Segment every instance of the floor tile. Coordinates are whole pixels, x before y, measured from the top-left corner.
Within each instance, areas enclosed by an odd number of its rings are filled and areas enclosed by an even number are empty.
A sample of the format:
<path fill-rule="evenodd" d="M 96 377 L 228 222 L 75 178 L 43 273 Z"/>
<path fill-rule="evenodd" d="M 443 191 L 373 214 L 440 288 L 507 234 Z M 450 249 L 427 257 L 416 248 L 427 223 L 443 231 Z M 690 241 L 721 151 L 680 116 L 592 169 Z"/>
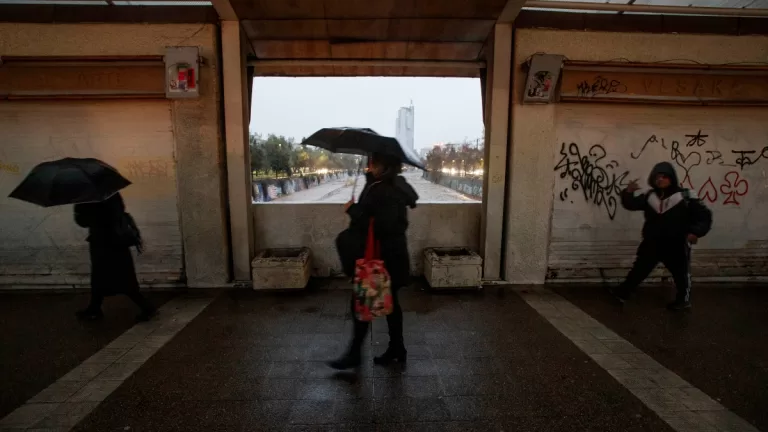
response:
<path fill-rule="evenodd" d="M 56 410 L 60 404 L 54 403 L 37 403 L 33 404 L 27 404 L 23 405 L 4 418 L 0 420 L 0 427 L 9 428 L 24 428 L 31 427 L 42 420 L 48 415 Z"/>
<path fill-rule="evenodd" d="M 82 420 L 86 416 L 97 406 L 98 402 L 68 402 L 57 405 L 59 406 L 49 414 L 41 421 L 35 424 L 33 428 L 49 428 L 72 427 Z"/>
<path fill-rule="evenodd" d="M 57 381 L 28 401 L 28 403 L 60 403 L 65 401 L 81 389 L 87 384 L 87 381 Z"/>

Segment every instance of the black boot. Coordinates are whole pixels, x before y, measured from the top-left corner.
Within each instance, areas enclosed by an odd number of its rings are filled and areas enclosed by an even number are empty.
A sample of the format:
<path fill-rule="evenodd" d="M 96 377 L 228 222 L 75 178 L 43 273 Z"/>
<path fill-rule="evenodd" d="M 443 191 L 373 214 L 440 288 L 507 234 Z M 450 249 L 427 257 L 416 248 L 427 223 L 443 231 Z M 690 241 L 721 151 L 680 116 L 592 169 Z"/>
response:
<path fill-rule="evenodd" d="M 390 345 L 386 351 L 380 356 L 374 358 L 374 364 L 378 365 L 385 366 L 389 365 L 393 363 L 406 363 L 407 357 L 407 352 L 404 346 L 394 346 Z"/>
<path fill-rule="evenodd" d="M 89 308 L 76 312 L 77 318 L 82 320 L 89 321 L 95 321 L 103 318 L 103 312 L 99 309 Z"/>
<path fill-rule="evenodd" d="M 346 354 L 340 358 L 329 362 L 326 364 L 330 367 L 337 370 L 342 370 L 353 369 L 358 368 L 361 364 L 361 356 L 359 352 L 351 351 Z"/>

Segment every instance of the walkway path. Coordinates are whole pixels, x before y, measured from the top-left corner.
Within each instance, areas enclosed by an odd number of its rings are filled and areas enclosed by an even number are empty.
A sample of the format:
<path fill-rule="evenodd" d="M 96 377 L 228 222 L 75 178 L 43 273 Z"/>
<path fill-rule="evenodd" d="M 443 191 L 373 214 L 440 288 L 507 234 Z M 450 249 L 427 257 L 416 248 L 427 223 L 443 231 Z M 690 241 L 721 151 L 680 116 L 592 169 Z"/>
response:
<path fill-rule="evenodd" d="M 761 312 L 768 304 L 765 288 L 697 289 L 694 311 L 675 315 L 663 309 L 667 288 L 647 290 L 624 309 L 614 306 L 600 290 L 581 287 L 551 290 L 542 288 L 492 288 L 482 294 L 439 295 L 410 288 L 402 293 L 409 361 L 406 367 L 382 368 L 371 365 L 371 356 L 386 349 L 386 320 L 375 321 L 360 374 L 334 373 L 322 362 L 342 352 L 352 327 L 347 315 L 348 292 L 316 290 L 290 294 L 267 294 L 238 290 L 181 296 L 165 304 L 159 320 L 132 328 L 69 372 L 65 371 L 50 386 L 0 420 L 0 431 L 237 431 L 424 430 L 447 431 L 747 431 L 768 430 L 767 396 L 768 353 L 763 340 L 768 328 Z M 38 337 L 8 338 L 8 332 L 27 328 L 30 334 L 47 334 L 52 329 L 36 326 L 37 319 L 10 309 L 0 330 L 3 342 L 0 361 L 4 370 L 16 356 L 37 348 Z M 61 321 L 59 334 L 65 341 L 89 331 L 72 320 Z M 106 326 L 133 311 L 118 309 L 93 327 Z M 29 376 L 35 366 L 16 363 L 16 375 Z"/>
<path fill-rule="evenodd" d="M 271 202 L 275 203 L 296 202 L 313 202 L 336 203 L 342 204 L 348 201 L 351 197 L 354 181 L 350 180 L 334 180 L 314 188 L 298 192 Z M 451 189 L 431 182 L 422 178 L 420 173 L 409 172 L 404 175 L 420 196 L 420 202 L 466 202 L 477 201 Z M 356 194 L 358 197 L 364 184 L 364 178 L 360 176 Z"/>

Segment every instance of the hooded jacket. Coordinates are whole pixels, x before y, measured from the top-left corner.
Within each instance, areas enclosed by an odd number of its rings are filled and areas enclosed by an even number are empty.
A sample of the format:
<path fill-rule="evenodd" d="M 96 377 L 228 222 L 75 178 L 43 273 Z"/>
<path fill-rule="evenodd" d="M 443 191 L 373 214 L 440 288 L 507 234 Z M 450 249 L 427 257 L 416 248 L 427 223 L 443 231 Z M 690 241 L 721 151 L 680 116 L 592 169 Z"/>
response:
<path fill-rule="evenodd" d="M 347 212 L 351 219 L 349 228 L 340 234 L 337 240 L 337 247 L 345 273 L 349 276 L 353 276 L 355 261 L 363 257 L 371 218 L 374 220 L 374 235 L 380 246 L 381 257 L 390 275 L 393 290 L 407 285 L 410 274 L 410 261 L 407 244 L 406 233 L 409 224 L 407 214 L 408 208 L 415 208 L 419 196 L 402 176 L 388 176 L 382 179 L 376 179 L 369 172 L 366 176 L 366 184 L 360 196 L 359 202 L 350 206 Z"/>
<path fill-rule="evenodd" d="M 681 187 L 674 166 L 668 162 L 662 162 L 655 165 L 649 174 L 648 181 L 651 190 L 646 192 L 637 191 L 632 193 L 625 189 L 621 192 L 622 206 L 629 211 L 644 211 L 645 221 L 642 232 L 644 239 L 656 242 L 670 242 L 685 241 L 689 233 L 701 238 L 709 232 L 712 222 L 711 212 L 692 191 Z M 670 180 L 670 186 L 663 190 L 656 188 L 655 179 L 658 174 L 665 174 Z"/>

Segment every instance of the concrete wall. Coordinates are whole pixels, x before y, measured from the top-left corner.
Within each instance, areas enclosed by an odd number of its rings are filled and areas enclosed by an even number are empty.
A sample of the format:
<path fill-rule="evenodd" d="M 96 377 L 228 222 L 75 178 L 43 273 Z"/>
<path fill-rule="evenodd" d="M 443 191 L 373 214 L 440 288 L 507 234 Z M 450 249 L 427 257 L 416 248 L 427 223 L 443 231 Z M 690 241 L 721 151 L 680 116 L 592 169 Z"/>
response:
<path fill-rule="evenodd" d="M 255 245 L 257 251 L 267 248 L 298 247 L 306 246 L 311 249 L 313 256 L 313 273 L 317 276 L 333 276 L 341 274 L 341 268 L 335 246 L 335 237 L 348 226 L 348 218 L 339 204 L 297 204 L 280 202 L 268 204 L 253 204 Z M 409 213 L 410 227 L 408 231 L 409 245 L 413 274 L 422 275 L 423 267 L 422 251 L 428 247 L 467 247 L 476 251 L 479 246 L 479 238 L 481 203 L 452 203 L 450 204 L 422 204 Z"/>
<path fill-rule="evenodd" d="M 71 157 L 95 157 L 117 167 L 132 184 L 121 192 L 127 207 L 141 229 L 146 251 L 135 260 L 141 284 L 153 286 L 179 283 L 182 278 L 182 250 L 177 203 L 177 187 L 170 103 L 164 100 L 108 101 L 71 101 L 0 101 L 0 158 L 18 168 L 12 173 L 0 166 L 0 285 L 17 287 L 68 286 L 88 285 L 90 269 L 85 230 L 74 223 L 72 206 L 41 207 L 7 197 L 31 169 L 42 161 Z"/>
<path fill-rule="evenodd" d="M 671 161 L 685 187 L 698 194 L 713 212 L 714 230 L 696 245 L 693 255 L 693 275 L 699 278 L 768 277 L 768 180 L 765 175 L 768 162 L 761 156 L 768 143 L 768 108 L 653 106 L 634 105 L 560 104 L 557 108 L 557 149 L 553 161 L 555 182 L 552 225 L 549 250 L 548 279 L 622 278 L 633 262 L 643 220 L 642 212 L 628 212 L 621 207 L 619 192 L 630 180 L 639 178 L 642 187 L 648 190 L 647 175 L 655 163 L 665 160 Z"/>
<path fill-rule="evenodd" d="M 539 52 L 564 55 L 571 60 L 605 61 L 622 58 L 637 62 L 655 62 L 677 59 L 688 59 L 702 63 L 715 64 L 764 61 L 768 56 L 768 38 L 759 36 L 728 36 L 583 32 L 526 29 L 516 31 L 514 54 L 514 87 L 512 103 L 512 131 L 510 135 L 511 152 L 508 169 L 507 222 L 505 279 L 514 283 L 543 283 L 546 279 L 552 210 L 554 204 L 556 175 L 553 168 L 560 145 L 558 141 L 558 116 L 562 110 L 557 104 L 541 105 L 520 105 L 526 75 L 520 66 L 533 54 Z M 660 110 L 659 106 L 647 106 L 645 110 Z M 635 233 L 640 229 L 639 222 L 635 222 Z M 648 168 L 637 166 L 638 172 Z M 574 109 L 579 109 L 583 105 L 574 105 Z"/>
<path fill-rule="evenodd" d="M 200 73 L 200 99 L 171 102 L 178 188 L 178 199 L 187 281 L 192 287 L 217 286 L 229 281 L 229 251 L 227 230 L 223 149 L 220 124 L 220 94 L 217 27 L 209 24 L 150 25 L 140 24 L 59 24 L 53 25 L 0 23 L 0 55 L 15 56 L 91 56 L 114 55 L 162 55 L 166 46 L 182 45 L 199 47 L 206 62 Z"/>
<path fill-rule="evenodd" d="M 483 178 L 464 177 L 447 175 L 439 172 L 424 172 L 423 177 L 435 183 L 450 188 L 471 197 L 481 200 L 483 195 Z"/>

